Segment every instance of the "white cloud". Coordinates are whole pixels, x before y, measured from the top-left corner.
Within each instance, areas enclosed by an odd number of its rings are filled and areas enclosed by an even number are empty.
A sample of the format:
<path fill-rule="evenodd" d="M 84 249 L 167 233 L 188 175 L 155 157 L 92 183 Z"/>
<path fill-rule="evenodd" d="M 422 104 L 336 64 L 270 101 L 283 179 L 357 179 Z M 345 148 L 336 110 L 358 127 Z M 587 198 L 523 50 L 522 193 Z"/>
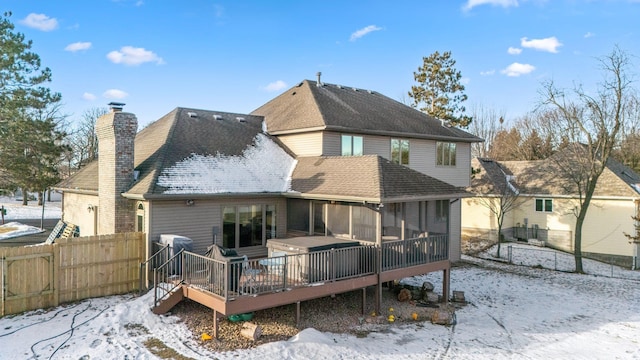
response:
<path fill-rule="evenodd" d="M 96 99 L 96 97 L 95 95 L 91 93 L 85 92 L 84 94 L 83 92 L 82 98 L 85 100 L 92 101 Z"/>
<path fill-rule="evenodd" d="M 47 16 L 43 14 L 30 13 L 26 18 L 20 21 L 20 23 L 31 28 L 34 28 L 43 31 L 50 31 L 54 30 L 58 27 L 58 23 L 57 19 Z"/>
<path fill-rule="evenodd" d="M 383 29 L 382 28 L 374 25 L 370 25 L 363 28 L 356 31 L 356 32 L 352 33 L 350 37 L 350 41 L 354 41 L 374 31 L 378 31 Z"/>
<path fill-rule="evenodd" d="M 511 77 L 518 77 L 518 76 L 530 73 L 535 70 L 535 66 L 528 64 L 523 64 L 515 62 L 510 65 L 506 68 L 501 71 L 501 73 Z"/>
<path fill-rule="evenodd" d="M 284 81 L 280 80 L 278 80 L 274 82 L 268 84 L 264 89 L 269 92 L 279 91 L 287 87 L 287 85 Z"/>
<path fill-rule="evenodd" d="M 587 32 L 584 36 L 584 38 L 589 38 L 595 36 L 595 34 L 591 32 Z"/>
<path fill-rule="evenodd" d="M 82 50 L 86 50 L 90 48 L 93 44 L 90 42 L 77 42 L 67 45 L 65 48 L 66 51 L 74 52 Z"/>
<path fill-rule="evenodd" d="M 510 54 L 513 55 L 517 55 L 521 53 L 522 51 L 522 49 L 521 48 L 509 47 L 507 51 L 509 55 Z"/>
<path fill-rule="evenodd" d="M 561 44 L 555 36 L 542 39 L 533 39 L 529 40 L 525 37 L 521 38 L 521 46 L 525 48 L 531 48 L 540 51 L 544 51 L 554 53 L 558 52 L 557 48 L 563 45 Z"/>
<path fill-rule="evenodd" d="M 495 70 L 493 69 L 491 70 L 485 71 L 481 71 L 480 74 L 482 76 L 490 76 L 495 74 Z"/>
<path fill-rule="evenodd" d="M 122 99 L 128 96 L 129 94 L 121 90 L 117 89 L 109 89 L 103 93 L 103 97 L 110 99 Z"/>
<path fill-rule="evenodd" d="M 463 10 L 466 11 L 470 10 L 474 7 L 484 5 L 501 6 L 505 8 L 510 7 L 516 7 L 519 5 L 517 0 L 468 0 L 466 4 L 463 6 Z"/>
<path fill-rule="evenodd" d="M 107 54 L 107 58 L 114 63 L 119 64 L 132 65 L 139 65 L 143 63 L 150 62 L 154 62 L 157 64 L 164 64 L 164 60 L 156 54 L 143 48 L 135 48 L 131 46 L 123 46 L 120 51 L 114 50 Z"/>
<path fill-rule="evenodd" d="M 471 81 L 471 79 L 467 77 L 463 77 L 460 79 L 460 83 L 463 85 L 468 85 Z"/>

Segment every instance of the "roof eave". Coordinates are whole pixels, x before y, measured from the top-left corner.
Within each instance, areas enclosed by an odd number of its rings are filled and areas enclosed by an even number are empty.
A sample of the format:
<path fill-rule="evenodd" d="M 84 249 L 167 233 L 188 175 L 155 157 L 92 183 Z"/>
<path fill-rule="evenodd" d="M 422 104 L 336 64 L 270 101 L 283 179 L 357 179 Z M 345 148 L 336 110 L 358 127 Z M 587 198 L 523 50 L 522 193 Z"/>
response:
<path fill-rule="evenodd" d="M 98 190 L 78 189 L 69 188 L 61 187 L 52 187 L 52 189 L 61 192 L 74 193 L 88 195 L 98 195 Z"/>
<path fill-rule="evenodd" d="M 418 133 L 410 133 L 398 131 L 374 130 L 331 125 L 324 126 L 274 131 L 269 133 L 274 136 L 281 135 L 296 134 L 308 132 L 322 131 L 324 130 L 340 132 L 347 132 L 357 134 L 363 134 L 383 136 L 405 137 L 435 140 L 466 142 L 472 143 L 475 142 L 484 142 L 484 139 L 477 137 L 466 138 L 454 136 L 446 136 Z"/>

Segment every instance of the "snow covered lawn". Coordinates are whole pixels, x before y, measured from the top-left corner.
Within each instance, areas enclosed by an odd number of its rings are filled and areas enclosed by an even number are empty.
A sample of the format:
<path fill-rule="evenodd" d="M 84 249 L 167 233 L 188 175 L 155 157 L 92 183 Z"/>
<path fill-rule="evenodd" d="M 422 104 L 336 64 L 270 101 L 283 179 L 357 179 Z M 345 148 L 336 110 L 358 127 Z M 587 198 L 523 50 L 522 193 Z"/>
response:
<path fill-rule="evenodd" d="M 21 236 L 26 235 L 34 234 L 44 232 L 44 230 L 36 227 L 27 225 L 17 222 L 10 222 L 0 226 L 0 241 Z"/>
<path fill-rule="evenodd" d="M 22 201 L 17 201 L 11 197 L 1 196 L 0 199 L 0 205 L 6 209 L 7 213 L 4 217 L 5 221 L 19 219 L 40 219 L 43 213 L 42 206 L 38 206 L 36 201 L 29 201 L 29 205 L 25 206 L 22 205 Z M 56 201 L 54 202 L 45 202 L 44 213 L 44 219 L 60 219 L 61 215 L 61 201 Z"/>
<path fill-rule="evenodd" d="M 494 359 L 640 359 L 640 281 L 630 278 L 608 278 L 600 276 L 582 275 L 500 263 L 482 259 L 464 257 L 466 264 L 452 270 L 452 290 L 463 290 L 469 304 L 457 312 L 457 324 L 451 327 L 437 326 L 429 323 L 390 326 L 386 331 L 373 333 L 364 338 L 343 334 L 321 333 L 313 329 L 305 329 L 289 341 L 270 343 L 254 349 L 222 353 L 212 353 L 200 346 L 199 334 L 191 334 L 176 316 L 154 316 L 149 310 L 152 300 L 152 293 L 141 297 L 117 296 L 89 300 L 44 311 L 38 311 L 0 319 L 0 354 L 17 358 L 85 359 L 156 359 L 143 343 L 154 337 L 183 356 L 195 359 Z M 420 284 L 425 280 L 440 283 L 439 273 L 405 279 L 409 283 Z M 635 276 L 635 272 L 620 269 L 621 273 Z"/>

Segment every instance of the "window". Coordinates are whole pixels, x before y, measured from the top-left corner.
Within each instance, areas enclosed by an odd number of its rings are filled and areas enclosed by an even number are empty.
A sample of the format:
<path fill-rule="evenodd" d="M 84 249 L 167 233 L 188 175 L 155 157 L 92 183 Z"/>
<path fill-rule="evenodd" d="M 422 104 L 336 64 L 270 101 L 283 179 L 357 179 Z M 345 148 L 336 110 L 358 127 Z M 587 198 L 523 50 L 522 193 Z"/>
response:
<path fill-rule="evenodd" d="M 342 135 L 342 140 L 341 138 L 342 146 L 342 156 L 363 156 L 363 136 Z"/>
<path fill-rule="evenodd" d="M 405 165 L 409 165 L 409 140 L 405 139 L 391 139 L 391 161 L 398 164 Z"/>
<path fill-rule="evenodd" d="M 437 200 L 436 203 L 436 221 L 441 222 L 446 222 L 448 218 L 449 212 L 449 201 L 447 200 Z"/>
<path fill-rule="evenodd" d="M 456 143 L 442 142 L 437 142 L 436 145 L 437 149 L 436 154 L 437 159 L 436 164 L 440 166 L 456 166 Z"/>
<path fill-rule="evenodd" d="M 537 213 L 538 212 L 552 212 L 553 210 L 552 199 L 535 199 L 535 204 Z"/>
<path fill-rule="evenodd" d="M 264 245 L 266 239 L 272 238 L 276 238 L 276 213 L 274 205 L 240 205 L 236 206 L 227 206 L 223 207 L 222 222 L 223 220 L 223 247 L 228 248 L 238 248 Z"/>
<path fill-rule="evenodd" d="M 144 232 L 144 205 L 140 202 L 137 207 L 136 214 L 136 231 L 139 232 Z"/>

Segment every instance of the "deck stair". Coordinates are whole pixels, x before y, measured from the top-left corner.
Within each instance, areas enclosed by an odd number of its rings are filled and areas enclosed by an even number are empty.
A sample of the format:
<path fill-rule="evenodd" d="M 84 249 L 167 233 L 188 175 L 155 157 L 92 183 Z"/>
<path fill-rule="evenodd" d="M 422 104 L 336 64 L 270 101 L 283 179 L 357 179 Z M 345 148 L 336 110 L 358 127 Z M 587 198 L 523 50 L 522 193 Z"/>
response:
<path fill-rule="evenodd" d="M 178 290 L 173 292 L 166 298 L 160 301 L 158 305 L 152 308 L 152 312 L 157 315 L 164 314 L 171 310 L 175 306 L 179 303 L 184 299 L 184 294 L 181 288 L 178 288 Z"/>

